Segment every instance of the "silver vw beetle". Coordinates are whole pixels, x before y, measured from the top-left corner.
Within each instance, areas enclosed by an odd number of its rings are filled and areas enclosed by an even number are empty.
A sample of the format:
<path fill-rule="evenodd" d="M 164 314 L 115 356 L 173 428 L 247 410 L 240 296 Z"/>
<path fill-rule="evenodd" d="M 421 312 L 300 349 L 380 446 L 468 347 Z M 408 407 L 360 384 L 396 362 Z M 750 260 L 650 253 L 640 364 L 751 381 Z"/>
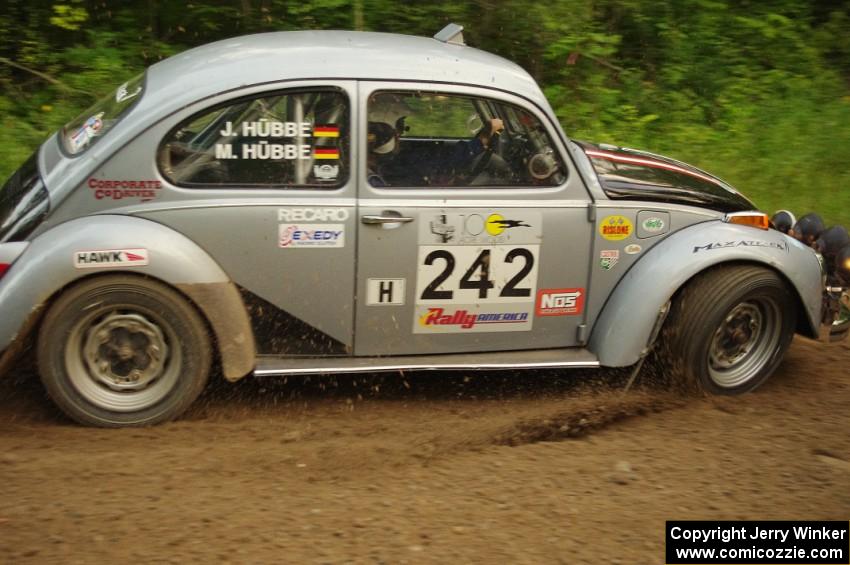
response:
<path fill-rule="evenodd" d="M 201 392 L 214 365 L 232 382 L 243 377 L 364 371 L 636 366 L 656 344 L 672 375 L 713 393 L 730 394 L 753 390 L 776 369 L 795 332 L 817 338 L 822 322 L 837 325 L 823 317 L 826 273 L 814 250 L 775 229 L 747 198 L 718 178 L 679 161 L 635 150 L 572 141 L 565 135 L 536 82 L 516 64 L 464 45 L 460 26 L 451 25 L 432 38 L 338 31 L 270 33 L 219 41 L 164 60 L 128 81 L 47 140 L 0 190 L 0 369 L 9 372 L 27 344 L 34 343 L 40 376 L 53 401 L 76 422 L 99 426 L 149 425 L 178 417 Z"/>

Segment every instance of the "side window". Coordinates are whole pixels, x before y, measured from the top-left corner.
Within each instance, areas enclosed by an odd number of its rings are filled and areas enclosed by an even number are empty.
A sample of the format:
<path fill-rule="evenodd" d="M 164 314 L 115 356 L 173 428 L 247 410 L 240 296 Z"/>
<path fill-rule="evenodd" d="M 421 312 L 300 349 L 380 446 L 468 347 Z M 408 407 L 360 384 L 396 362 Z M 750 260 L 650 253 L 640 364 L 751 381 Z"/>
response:
<path fill-rule="evenodd" d="M 415 91 L 381 91 L 372 95 L 368 101 L 367 168 L 368 183 L 376 187 L 520 187 L 555 186 L 565 182 L 566 170 L 544 127 L 535 116 L 523 108 L 496 100 L 451 94 Z"/>
<path fill-rule="evenodd" d="M 161 143 L 158 153 L 158 163 L 163 176 L 177 186 L 205 188 L 227 187 L 260 188 L 335 188 L 343 185 L 348 178 L 349 106 L 346 95 L 338 90 L 322 90 L 281 92 L 261 97 L 242 99 L 201 112 L 184 121 L 169 133 Z"/>

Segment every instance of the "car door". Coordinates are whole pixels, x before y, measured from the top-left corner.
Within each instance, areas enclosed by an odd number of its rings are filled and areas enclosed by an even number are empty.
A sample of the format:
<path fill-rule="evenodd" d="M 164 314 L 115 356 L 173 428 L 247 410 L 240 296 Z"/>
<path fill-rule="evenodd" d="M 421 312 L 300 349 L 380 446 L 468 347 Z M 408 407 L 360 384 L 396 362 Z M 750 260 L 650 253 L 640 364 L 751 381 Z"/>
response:
<path fill-rule="evenodd" d="M 588 214 L 589 197 L 581 180 L 566 156 L 562 141 L 543 113 L 522 99 L 500 92 L 481 89 L 414 84 L 363 82 L 359 83 L 359 120 L 362 172 L 358 176 L 357 306 L 355 355 L 394 355 L 553 348 L 582 345 L 592 229 Z M 497 118 L 504 129 L 500 136 L 486 137 Z"/>
<path fill-rule="evenodd" d="M 252 317 L 259 353 L 272 355 L 317 354 L 351 355 L 353 346 L 354 302 L 354 267 L 356 243 L 355 182 L 351 167 L 352 107 L 356 97 L 355 83 L 348 81 L 307 81 L 248 89 L 201 102 L 182 111 L 145 134 L 137 146 L 127 146 L 127 155 L 150 155 L 150 147 L 157 147 L 158 171 L 145 178 L 160 178 L 161 189 L 156 200 L 145 205 L 138 213 L 183 233 L 203 247 L 239 286 Z M 105 179 L 113 173 L 103 170 Z"/>

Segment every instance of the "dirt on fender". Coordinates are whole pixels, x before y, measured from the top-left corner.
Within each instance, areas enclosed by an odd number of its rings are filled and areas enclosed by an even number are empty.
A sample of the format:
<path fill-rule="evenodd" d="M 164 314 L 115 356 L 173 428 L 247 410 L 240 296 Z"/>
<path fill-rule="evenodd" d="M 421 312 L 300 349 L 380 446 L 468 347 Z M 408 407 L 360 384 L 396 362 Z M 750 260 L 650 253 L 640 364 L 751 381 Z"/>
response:
<path fill-rule="evenodd" d="M 114 430 L 86 429 L 70 423 L 52 407 L 36 378 L 18 372 L 0 383 L 0 562 L 64 563 L 119 562 L 372 562 L 663 563 L 665 520 L 814 519 L 848 520 L 850 509 L 850 349 L 797 339 L 777 374 L 753 394 L 733 398 L 681 396 L 643 385 L 622 395 L 624 375 L 597 372 L 427 373 L 244 381 L 212 387 L 182 420 L 153 428 Z"/>

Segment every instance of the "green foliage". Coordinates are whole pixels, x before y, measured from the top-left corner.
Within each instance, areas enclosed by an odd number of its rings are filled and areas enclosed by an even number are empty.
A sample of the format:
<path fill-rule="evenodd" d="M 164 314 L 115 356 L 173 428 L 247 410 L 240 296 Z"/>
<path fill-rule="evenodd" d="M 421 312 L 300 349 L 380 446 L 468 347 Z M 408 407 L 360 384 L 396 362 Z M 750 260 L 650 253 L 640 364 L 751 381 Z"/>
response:
<path fill-rule="evenodd" d="M 79 30 L 82 24 L 88 20 L 88 13 L 85 8 L 80 7 L 76 5 L 60 4 L 54 4 L 53 9 L 54 15 L 49 20 L 51 24 L 64 29 L 72 31 Z"/>
<path fill-rule="evenodd" d="M 465 25 L 466 42 L 517 62 L 538 79 L 567 133 L 576 138 L 640 147 L 689 161 L 730 181 L 765 209 L 788 208 L 799 214 L 816 209 L 831 221 L 850 225 L 850 38 L 850 0 L 679 0 L 658 3 L 647 0 L 563 0 L 544 3 L 533 0 L 443 0 L 401 3 L 388 0 L 222 0 L 181 3 L 158 0 L 6 0 L 0 19 L 0 143 L 5 158 L 0 165 L 0 178 L 9 175 L 44 138 L 98 98 L 156 61 L 197 45 L 236 35 L 276 30 L 315 29 L 360 29 L 430 36 L 451 20 Z"/>

